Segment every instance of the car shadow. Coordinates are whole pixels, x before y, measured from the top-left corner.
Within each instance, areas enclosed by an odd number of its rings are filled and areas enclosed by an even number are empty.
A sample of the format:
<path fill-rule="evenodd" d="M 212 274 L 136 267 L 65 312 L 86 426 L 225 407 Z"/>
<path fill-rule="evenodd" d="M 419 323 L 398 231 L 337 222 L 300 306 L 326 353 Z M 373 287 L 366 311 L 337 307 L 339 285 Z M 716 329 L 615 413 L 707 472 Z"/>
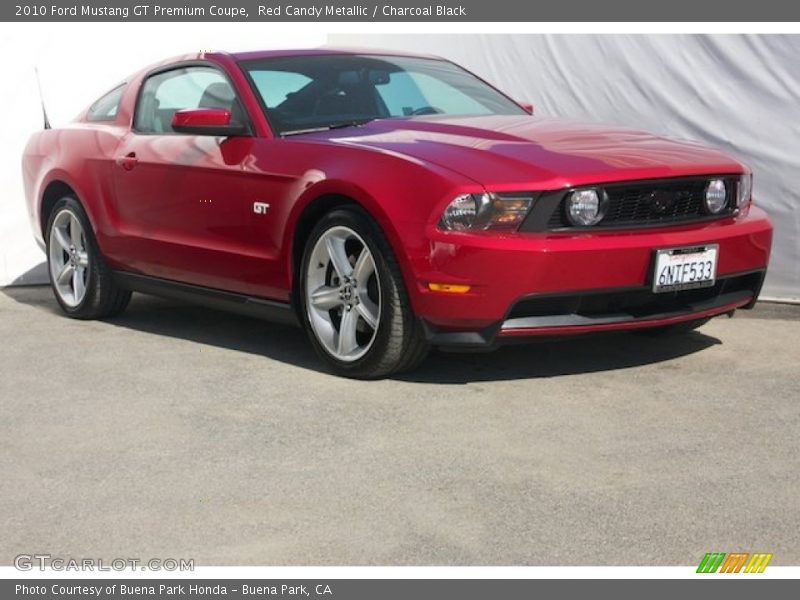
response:
<path fill-rule="evenodd" d="M 309 369 L 323 371 L 322 367 L 302 330 L 293 326 L 239 315 L 188 303 L 138 293 L 134 293 L 129 305 L 121 315 L 103 320 L 106 324 L 150 334 L 186 340 L 209 346 L 268 357 L 279 361 Z M 48 285 L 33 287 L 12 287 L 3 289 L 2 293 L 18 302 L 30 305 L 59 317 L 63 315 Z"/>
<path fill-rule="evenodd" d="M 656 336 L 622 332 L 613 332 L 583 335 L 559 339 L 535 339 L 522 344 L 504 345 L 491 352 L 483 353 L 437 352 L 415 371 L 397 376 L 400 380 L 422 383 L 453 384 L 502 380 L 547 378 L 604 371 L 614 371 L 667 361 L 699 352 L 722 342 L 714 337 L 695 331 L 673 336 Z"/>
<path fill-rule="evenodd" d="M 698 352 L 722 342 L 699 331 L 686 334 L 660 338 L 628 333 L 605 333 L 561 339 L 538 340 L 528 343 L 503 346 L 492 352 L 468 353 L 433 351 L 419 369 L 393 377 L 404 382 L 434 384 L 462 384 L 485 381 L 545 378 L 593 372 L 618 370 L 666 361 Z M 324 366 L 299 328 L 246 317 L 170 300 L 135 293 L 130 305 L 124 314 L 104 321 L 111 325 L 156 335 L 188 340 L 201 344 L 264 356 L 288 364 L 311 370 L 325 372 Z M 55 315 L 62 315 L 49 288 L 44 286 L 5 287 L 0 292 L 15 301 Z"/>
<path fill-rule="evenodd" d="M 25 286 L 46 285 L 49 279 L 46 260 L 35 265 L 16 277 L 9 285 L 12 286 Z"/>

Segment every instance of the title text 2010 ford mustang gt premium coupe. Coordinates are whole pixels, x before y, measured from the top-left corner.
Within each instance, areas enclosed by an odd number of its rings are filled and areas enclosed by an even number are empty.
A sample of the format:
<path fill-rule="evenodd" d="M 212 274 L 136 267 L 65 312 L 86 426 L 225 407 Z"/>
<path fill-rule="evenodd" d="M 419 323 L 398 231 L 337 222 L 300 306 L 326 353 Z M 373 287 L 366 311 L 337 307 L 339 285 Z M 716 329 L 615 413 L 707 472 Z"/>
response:
<path fill-rule="evenodd" d="M 486 348 L 510 339 L 617 329 L 687 330 L 714 316 L 753 306 L 760 290 L 770 254 L 772 227 L 765 213 L 751 204 L 751 175 L 745 166 L 714 149 L 633 131 L 533 118 L 531 111 L 447 60 L 393 53 L 363 53 L 333 50 L 238 53 L 205 53 L 171 60 L 137 73 L 93 103 L 72 125 L 35 133 L 24 152 L 23 169 L 30 216 L 40 242 L 45 245 L 54 295 L 69 317 L 106 318 L 123 311 L 133 291 L 193 299 L 219 307 L 301 323 L 319 354 L 338 374 L 368 379 L 416 367 L 430 346 Z"/>

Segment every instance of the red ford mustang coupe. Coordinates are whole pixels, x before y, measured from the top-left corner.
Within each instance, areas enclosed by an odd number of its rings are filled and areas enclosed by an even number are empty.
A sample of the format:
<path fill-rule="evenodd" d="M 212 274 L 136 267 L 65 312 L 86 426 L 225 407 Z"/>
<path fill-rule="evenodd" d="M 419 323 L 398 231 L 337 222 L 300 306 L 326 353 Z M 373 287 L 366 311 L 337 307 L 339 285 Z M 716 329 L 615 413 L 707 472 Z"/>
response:
<path fill-rule="evenodd" d="M 417 366 L 431 346 L 482 349 L 513 339 L 618 329 L 687 330 L 717 315 L 752 307 L 763 283 L 773 230 L 766 214 L 752 205 L 750 170 L 716 149 L 629 130 L 545 120 L 461 67 L 442 59 L 393 53 L 310 50 L 232 54 L 207 53 L 174 59 L 135 74 L 97 100 L 69 126 L 35 133 L 24 152 L 23 168 L 30 218 L 47 255 L 55 298 L 68 316 L 84 319 L 109 317 L 123 311 L 133 291 L 185 298 L 228 309 L 300 323 L 321 357 L 339 374 L 361 378 L 381 377 Z"/>

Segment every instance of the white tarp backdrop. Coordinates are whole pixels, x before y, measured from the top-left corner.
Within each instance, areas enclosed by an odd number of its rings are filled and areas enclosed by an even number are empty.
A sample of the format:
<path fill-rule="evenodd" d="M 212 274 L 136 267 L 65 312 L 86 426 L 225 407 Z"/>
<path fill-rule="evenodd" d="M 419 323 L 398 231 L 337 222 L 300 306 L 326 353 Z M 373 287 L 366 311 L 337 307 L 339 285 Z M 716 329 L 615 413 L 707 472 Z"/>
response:
<path fill-rule="evenodd" d="M 60 40 L 69 27 L 44 24 L 2 25 L 0 47 L 6 81 L 15 81 L 14 88 L 0 93 L 0 114 L 16 116 L 4 123 L 4 139 L 0 149 L 0 235 L 5 242 L 0 250 L 0 285 L 43 281 L 43 270 L 32 269 L 45 258 L 33 243 L 24 212 L 19 159 L 28 135 L 42 124 L 32 66 L 39 65 L 52 122 L 61 124 L 127 73 L 162 57 L 205 48 L 240 50 L 268 47 L 316 45 L 327 42 L 332 45 L 400 49 L 441 55 L 460 63 L 518 99 L 533 102 L 538 115 L 607 123 L 648 130 L 668 136 L 702 140 L 723 148 L 752 167 L 755 175 L 754 194 L 757 202 L 771 214 L 777 231 L 764 297 L 800 300 L 800 194 L 793 184 L 800 171 L 800 36 L 754 35 L 435 35 L 315 35 L 303 29 L 276 32 L 264 24 L 214 24 L 190 25 L 176 33 L 174 25 L 132 24 L 84 25 L 83 35 L 70 35 L 66 47 Z M 142 34 L 148 38 L 145 54 L 141 49 Z"/>
<path fill-rule="evenodd" d="M 538 115 L 622 125 L 668 136 L 704 141 L 722 148 L 754 169 L 754 200 L 771 215 L 775 226 L 773 253 L 762 297 L 800 300 L 800 70 L 800 35 L 383 35 L 357 36 L 359 45 L 408 50 L 444 56 L 474 71 L 516 99 L 532 102 Z M 331 36 L 330 43 L 338 45 L 353 43 L 351 36 Z"/>

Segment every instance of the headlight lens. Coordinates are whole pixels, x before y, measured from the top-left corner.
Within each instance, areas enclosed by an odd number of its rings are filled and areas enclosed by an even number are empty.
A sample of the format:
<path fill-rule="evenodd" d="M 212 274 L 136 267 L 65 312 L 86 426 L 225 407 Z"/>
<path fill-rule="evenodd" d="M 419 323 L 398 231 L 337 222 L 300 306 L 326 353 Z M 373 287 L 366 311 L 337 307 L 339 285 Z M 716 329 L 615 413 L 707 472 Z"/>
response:
<path fill-rule="evenodd" d="M 470 229 L 475 223 L 481 204 L 481 196 L 470 194 L 465 194 L 456 197 L 446 208 L 440 220 L 440 227 L 444 229 L 455 231 L 461 231 Z"/>
<path fill-rule="evenodd" d="M 750 201 L 752 193 L 752 174 L 745 174 L 740 177 L 738 185 L 738 189 L 737 206 L 741 209 Z"/>
<path fill-rule="evenodd" d="M 604 215 L 607 202 L 604 191 L 592 188 L 573 191 L 567 198 L 567 216 L 572 224 L 578 226 L 589 226 L 594 225 L 600 221 Z"/>
<path fill-rule="evenodd" d="M 725 208 L 727 201 L 727 192 L 725 182 L 721 179 L 712 179 L 706 188 L 705 203 L 707 211 L 711 214 L 718 214 Z"/>
<path fill-rule="evenodd" d="M 452 231 L 481 230 L 513 230 L 518 228 L 529 211 L 532 201 L 532 197 L 516 194 L 507 194 L 484 193 L 480 194 L 461 194 L 451 201 L 445 209 L 440 219 L 439 225 L 441 229 Z"/>

